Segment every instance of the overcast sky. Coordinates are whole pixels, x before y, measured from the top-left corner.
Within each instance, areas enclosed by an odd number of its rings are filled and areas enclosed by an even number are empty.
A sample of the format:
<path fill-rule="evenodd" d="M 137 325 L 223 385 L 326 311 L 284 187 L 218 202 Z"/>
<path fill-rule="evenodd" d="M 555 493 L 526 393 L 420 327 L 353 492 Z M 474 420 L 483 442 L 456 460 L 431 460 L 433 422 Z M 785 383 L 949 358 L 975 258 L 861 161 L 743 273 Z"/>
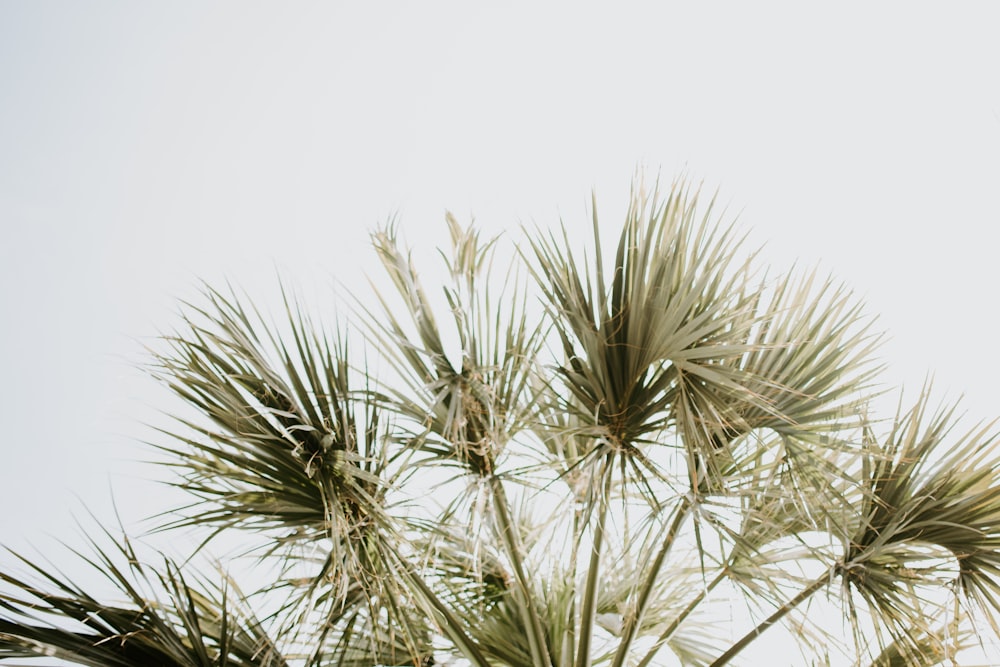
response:
<path fill-rule="evenodd" d="M 0 539 L 16 547 L 70 530 L 84 503 L 106 518 L 112 485 L 127 519 L 161 508 L 159 489 L 138 483 L 131 461 L 148 453 L 136 440 L 164 395 L 133 367 L 143 360 L 142 342 L 177 323 L 175 299 L 194 295 L 198 280 L 231 280 L 273 307 L 276 268 L 321 308 L 329 308 L 334 280 L 362 290 L 369 230 L 395 216 L 403 233 L 431 263 L 433 242 L 445 240 L 444 211 L 517 236 L 520 224 L 587 229 L 589 192 L 595 188 L 606 224 L 620 224 L 636 166 L 669 181 L 681 173 L 715 191 L 777 268 L 818 264 L 853 286 L 893 336 L 882 352 L 890 381 L 917 385 L 932 371 L 941 396 L 966 395 L 965 407 L 976 418 L 1000 417 L 995 267 L 1000 215 L 1000 21 L 992 3 L 832 3 L 823 11 L 814 3 L 495 3 L 455 3 L 59 2 L 2 0 L 0 6 L 0 412 L 5 431 L 0 448 Z"/>

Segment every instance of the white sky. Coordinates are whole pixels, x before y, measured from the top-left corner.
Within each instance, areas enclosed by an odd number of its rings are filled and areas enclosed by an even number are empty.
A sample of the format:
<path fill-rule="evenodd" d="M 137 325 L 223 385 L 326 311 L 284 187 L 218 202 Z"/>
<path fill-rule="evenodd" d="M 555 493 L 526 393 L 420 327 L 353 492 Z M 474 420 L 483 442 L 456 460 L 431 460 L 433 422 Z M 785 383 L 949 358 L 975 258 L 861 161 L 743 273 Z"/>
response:
<path fill-rule="evenodd" d="M 487 230 L 515 229 L 523 222 L 587 229 L 589 192 L 595 187 L 606 225 L 619 225 L 636 165 L 669 180 L 681 172 L 716 189 L 777 267 L 819 264 L 856 288 L 893 337 L 883 350 L 891 383 L 906 381 L 916 391 L 927 372 L 935 372 L 941 396 L 965 393 L 967 410 L 976 418 L 999 416 L 995 256 L 998 238 L 1000 165 L 1000 12 L 990 3 L 836 3 L 824 11 L 802 3 L 504 3 L 500 10 L 473 3 L 199 3 L 57 2 L 0 0 L 0 357 L 0 416 L 6 433 L 0 448 L 0 542 L 17 547 L 74 530 L 71 515 L 85 503 L 106 518 L 110 485 L 126 518 L 138 518 L 162 507 L 161 491 L 136 482 L 139 421 L 152 418 L 164 395 L 132 367 L 143 358 L 140 342 L 177 323 L 175 299 L 194 294 L 197 279 L 230 279 L 273 305 L 275 268 L 327 309 L 333 280 L 364 289 L 359 273 L 370 265 L 367 231 L 393 216 L 430 263 L 432 241 L 444 241 L 443 210 L 477 218 Z"/>

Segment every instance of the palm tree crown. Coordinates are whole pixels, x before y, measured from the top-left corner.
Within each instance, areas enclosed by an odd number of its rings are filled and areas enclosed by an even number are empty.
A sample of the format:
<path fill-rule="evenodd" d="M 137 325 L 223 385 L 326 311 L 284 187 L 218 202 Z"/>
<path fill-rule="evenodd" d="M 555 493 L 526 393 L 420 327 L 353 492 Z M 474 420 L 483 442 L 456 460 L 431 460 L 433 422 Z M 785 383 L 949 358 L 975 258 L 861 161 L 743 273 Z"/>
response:
<path fill-rule="evenodd" d="M 663 194 L 634 192 L 614 255 L 604 254 L 595 212 L 593 247 L 582 252 L 566 231 L 529 233 L 510 261 L 500 261 L 500 243 L 449 217 L 443 293 L 425 291 L 412 256 L 390 226 L 372 236 L 390 288 L 353 304 L 353 328 L 333 331 L 313 323 L 293 296 L 285 296 L 287 320 L 277 325 L 234 292 L 205 288 L 203 303 L 186 305 L 176 334 L 165 336 L 149 370 L 190 407 L 164 432 L 158 449 L 191 503 L 163 515 L 159 530 L 205 530 L 205 544 L 225 530 L 254 537 L 252 556 L 280 573 L 248 596 L 228 574 L 205 575 L 107 529 L 80 556 L 106 577 L 120 594 L 102 601 L 52 568 L 15 554 L 24 573 L 0 572 L 0 660 L 45 656 L 93 666 L 451 665 L 557 667 L 738 664 L 743 650 L 778 625 L 803 649 L 795 664 L 948 665 L 995 624 L 1000 608 L 1000 450 L 989 426 L 960 432 L 953 407 L 935 408 L 926 388 L 890 420 L 872 416 L 880 369 L 873 355 L 881 338 L 847 289 L 814 273 L 764 277 L 742 239 L 682 182 Z"/>

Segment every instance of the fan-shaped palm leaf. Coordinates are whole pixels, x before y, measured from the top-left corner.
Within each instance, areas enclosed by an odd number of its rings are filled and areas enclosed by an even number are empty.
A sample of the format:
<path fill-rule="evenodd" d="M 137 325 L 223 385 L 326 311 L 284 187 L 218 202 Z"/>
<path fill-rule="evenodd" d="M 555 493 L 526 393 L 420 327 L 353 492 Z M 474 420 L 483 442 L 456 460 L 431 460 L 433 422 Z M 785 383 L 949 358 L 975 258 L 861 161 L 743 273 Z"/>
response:
<path fill-rule="evenodd" d="M 666 427 L 667 411 L 683 378 L 691 376 L 739 391 L 739 386 L 725 368 L 712 365 L 726 358 L 739 356 L 747 349 L 741 345 L 752 325 L 755 295 L 746 291 L 750 268 L 735 261 L 738 243 L 729 229 L 718 230 L 706 223 L 712 211 L 699 218 L 696 197 L 677 185 L 661 206 L 654 197 L 633 196 L 612 268 L 610 281 L 606 281 L 595 211 L 594 230 L 596 245 L 594 267 L 581 269 L 571 250 L 568 237 L 531 241 L 537 263 L 534 275 L 547 303 L 567 361 L 558 370 L 574 400 L 563 407 L 577 411 L 581 419 L 603 428 L 605 439 L 619 446 L 632 445 Z"/>
<path fill-rule="evenodd" d="M 449 213 L 447 220 L 452 240 L 452 253 L 445 261 L 452 283 L 444 288 L 444 296 L 458 345 L 450 350 L 441 333 L 433 304 L 422 288 L 413 262 L 400 246 L 393 229 L 387 229 L 374 235 L 375 248 L 402 301 L 407 321 L 398 317 L 387 296 L 379 294 L 385 320 L 369 315 L 371 335 L 380 342 L 380 351 L 392 360 L 404 383 L 407 391 L 387 390 L 387 407 L 414 422 L 418 435 L 412 442 L 441 462 L 460 463 L 476 474 L 491 475 L 505 446 L 517 432 L 530 423 L 532 395 L 530 384 L 536 376 L 535 366 L 542 341 L 542 326 L 529 324 L 515 273 L 506 272 L 499 298 L 494 299 L 490 285 L 495 240 L 483 243 L 474 227 L 463 228 Z"/>
<path fill-rule="evenodd" d="M 894 639 L 905 645 L 913 627 L 923 628 L 924 620 L 919 585 L 928 579 L 913 563 L 926 557 L 927 548 L 944 550 L 956 563 L 958 590 L 976 606 L 990 610 L 1000 609 L 1000 459 L 994 450 L 995 436 L 987 426 L 951 438 L 954 409 L 942 410 L 928 417 L 928 399 L 926 390 L 914 408 L 897 419 L 892 430 L 870 455 L 861 520 L 844 556 L 842 569 L 845 585 L 869 603 Z M 916 644 L 909 645 L 914 651 L 920 650 Z"/>
<path fill-rule="evenodd" d="M 203 667 L 284 667 L 288 664 L 229 578 L 223 577 L 220 583 L 191 585 L 172 561 L 164 557 L 158 569 L 143 562 L 127 538 L 117 543 L 113 550 L 105 550 L 93 543 L 94 557 L 77 554 L 112 584 L 120 600 L 102 600 L 46 567 L 17 554 L 12 554 L 33 573 L 35 581 L 0 572 L 0 580 L 8 588 L 0 593 L 0 657 L 55 657 L 94 667 L 148 667 L 152 666 Z"/>
<path fill-rule="evenodd" d="M 346 342 L 323 335 L 288 301 L 288 346 L 258 313 L 248 313 L 236 298 L 209 289 L 207 308 L 190 308 L 186 321 L 189 330 L 169 338 L 170 350 L 159 355 L 155 373 L 208 420 L 181 418 L 180 423 L 194 434 L 174 433 L 187 448 L 163 447 L 177 461 L 168 463 L 183 471 L 184 479 L 176 484 L 199 499 L 198 510 L 168 526 L 210 526 L 215 528 L 276 529 L 275 545 L 287 545 L 285 556 L 294 559 L 297 546 L 324 547 L 331 551 L 323 568 L 311 575 L 316 584 L 300 590 L 299 613 L 290 605 L 288 633 L 302 628 L 312 605 L 322 602 L 328 615 L 322 622 L 333 625 L 344 616 L 388 613 L 400 636 L 412 638 L 411 652 L 420 656 L 427 626 L 406 627 L 414 615 L 395 616 L 388 600 L 407 597 L 393 573 L 400 540 L 397 523 L 390 513 L 390 495 L 398 474 L 400 450 L 393 454 L 381 415 L 368 391 L 353 391 Z"/>

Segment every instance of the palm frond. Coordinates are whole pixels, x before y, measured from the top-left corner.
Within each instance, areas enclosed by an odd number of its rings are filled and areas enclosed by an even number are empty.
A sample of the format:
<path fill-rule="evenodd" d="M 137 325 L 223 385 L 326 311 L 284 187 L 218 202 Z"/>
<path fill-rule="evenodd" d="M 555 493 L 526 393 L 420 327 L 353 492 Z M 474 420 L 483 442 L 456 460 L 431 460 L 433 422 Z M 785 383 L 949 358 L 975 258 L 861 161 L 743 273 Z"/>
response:
<path fill-rule="evenodd" d="M 789 274 L 772 286 L 761 288 L 755 324 L 747 333 L 745 354 L 720 361 L 712 370 L 727 366 L 738 379 L 741 391 L 693 377 L 681 390 L 674 406 L 677 424 L 696 464 L 696 479 L 702 493 L 717 491 L 724 478 L 743 468 L 758 471 L 757 460 L 739 460 L 736 449 L 741 439 L 760 429 L 772 430 L 788 440 L 805 441 L 820 445 L 817 450 L 795 444 L 801 456 L 813 450 L 820 463 L 832 448 L 849 444 L 840 434 L 857 428 L 859 414 L 875 394 L 871 386 L 879 368 L 872 358 L 881 336 L 871 332 L 871 322 L 864 318 L 860 303 L 854 301 L 849 292 L 827 280 L 816 287 L 815 272 L 800 280 Z"/>
<path fill-rule="evenodd" d="M 746 290 L 750 272 L 749 264 L 738 264 L 735 258 L 739 243 L 730 229 L 710 226 L 711 207 L 699 217 L 696 196 L 677 184 L 662 204 L 634 193 L 610 272 L 602 264 L 595 212 L 594 231 L 597 250 L 593 268 L 582 268 L 572 253 L 567 234 L 531 241 L 537 265 L 533 272 L 548 307 L 566 359 L 558 371 L 573 400 L 562 403 L 564 409 L 575 411 L 582 421 L 604 429 L 605 440 L 623 446 L 636 444 L 664 429 L 668 423 L 668 409 L 686 378 L 697 378 L 740 392 L 739 383 L 726 366 L 716 366 L 722 359 L 738 357 L 747 350 L 741 343 L 752 325 L 755 296 Z"/>
<path fill-rule="evenodd" d="M 942 605 L 925 599 L 926 586 L 951 579 L 957 593 L 990 616 L 1000 610 L 1000 458 L 996 452 L 996 437 L 989 426 L 979 427 L 958 436 L 952 436 L 955 408 L 946 408 L 930 414 L 928 392 L 926 388 L 914 408 L 898 416 L 884 441 L 878 442 L 869 428 L 870 451 L 861 519 L 843 558 L 842 571 L 846 593 L 856 592 L 871 608 L 894 641 L 906 644 L 914 629 L 931 631 L 924 627 L 928 606 Z M 919 651 L 915 643 L 908 648 Z"/>
<path fill-rule="evenodd" d="M 452 241 L 451 253 L 443 258 L 451 280 L 442 293 L 457 344 L 449 346 L 435 315 L 435 305 L 421 285 L 415 265 L 391 227 L 373 235 L 374 246 L 402 302 L 402 317 L 387 295 L 376 292 L 382 307 L 382 319 L 366 308 L 370 334 L 401 377 L 406 390 L 387 390 L 385 407 L 413 422 L 416 436 L 410 441 L 435 461 L 463 465 L 477 475 L 491 474 L 497 460 L 515 434 L 530 424 L 534 394 L 530 384 L 538 377 L 536 366 L 543 339 L 543 323 L 532 323 L 528 319 L 524 294 L 515 271 L 505 269 L 500 291 L 495 298 L 491 288 L 495 240 L 483 242 L 474 226 L 463 227 L 449 214 L 446 218 Z"/>
<path fill-rule="evenodd" d="M 390 461 L 380 423 L 381 415 L 362 392 L 351 391 L 346 342 L 321 335 L 298 310 L 288 306 L 291 347 L 286 345 L 260 315 L 248 313 L 234 296 L 207 289 L 207 308 L 190 307 L 185 316 L 186 330 L 166 339 L 171 349 L 159 355 L 151 372 L 200 413 L 201 420 L 179 415 L 180 430 L 171 434 L 186 447 L 161 446 L 185 477 L 176 485 L 196 496 L 203 506 L 175 524 L 283 530 L 282 538 L 311 540 L 326 534 L 343 535 L 360 529 L 382 514 L 384 497 L 392 480 L 387 471 Z"/>
<path fill-rule="evenodd" d="M 119 600 L 102 600 L 46 566 L 18 554 L 10 552 L 32 575 L 31 579 L 4 572 L 0 576 L 6 590 L 0 591 L 0 658 L 53 656 L 77 664 L 98 667 L 143 667 L 151 665 L 186 667 L 286 667 L 288 663 L 233 582 L 225 576 L 212 585 L 200 577 L 192 584 L 171 560 L 161 556 L 161 565 L 155 568 L 141 559 L 127 537 L 107 551 L 92 541 L 94 556 L 76 554 L 112 585 Z"/>
<path fill-rule="evenodd" d="M 816 274 L 812 272 L 800 280 L 789 274 L 774 286 L 770 299 L 761 307 L 762 321 L 752 337 L 753 349 L 738 360 L 737 365 L 747 373 L 748 388 L 758 400 L 736 408 L 742 422 L 751 429 L 766 428 L 794 437 L 813 431 L 835 433 L 858 426 L 856 414 L 873 398 L 871 385 L 880 368 L 872 359 L 882 334 L 872 332 L 872 324 L 863 314 L 862 306 L 846 289 L 827 280 L 818 284 Z"/>
<path fill-rule="evenodd" d="M 354 390 L 346 340 L 323 333 L 286 297 L 288 343 L 259 313 L 245 309 L 236 297 L 208 289 L 206 308 L 188 307 L 185 331 L 169 338 L 170 351 L 159 354 L 153 373 L 201 413 L 200 418 L 178 417 L 181 428 L 171 434 L 186 447 L 160 447 L 175 460 L 166 462 L 184 474 L 176 486 L 194 495 L 197 502 L 164 528 L 187 526 L 265 531 L 273 536 L 272 554 L 279 550 L 294 565 L 299 549 L 327 549 L 328 555 L 323 566 L 305 577 L 309 584 L 288 589 L 289 598 L 282 608 L 287 620 L 278 634 L 294 644 L 312 624 L 332 626 L 351 618 L 380 619 L 351 625 L 353 636 L 362 637 L 377 656 L 397 645 L 398 636 L 406 637 L 415 660 L 426 653 L 427 626 L 405 610 L 410 592 L 392 575 L 402 540 L 400 517 L 394 515 L 393 495 L 406 450 L 394 447 L 383 415 L 369 386 Z M 341 640 L 341 655 L 356 652 L 356 645 Z M 319 641 L 310 660 L 314 660 L 330 647 Z"/>

